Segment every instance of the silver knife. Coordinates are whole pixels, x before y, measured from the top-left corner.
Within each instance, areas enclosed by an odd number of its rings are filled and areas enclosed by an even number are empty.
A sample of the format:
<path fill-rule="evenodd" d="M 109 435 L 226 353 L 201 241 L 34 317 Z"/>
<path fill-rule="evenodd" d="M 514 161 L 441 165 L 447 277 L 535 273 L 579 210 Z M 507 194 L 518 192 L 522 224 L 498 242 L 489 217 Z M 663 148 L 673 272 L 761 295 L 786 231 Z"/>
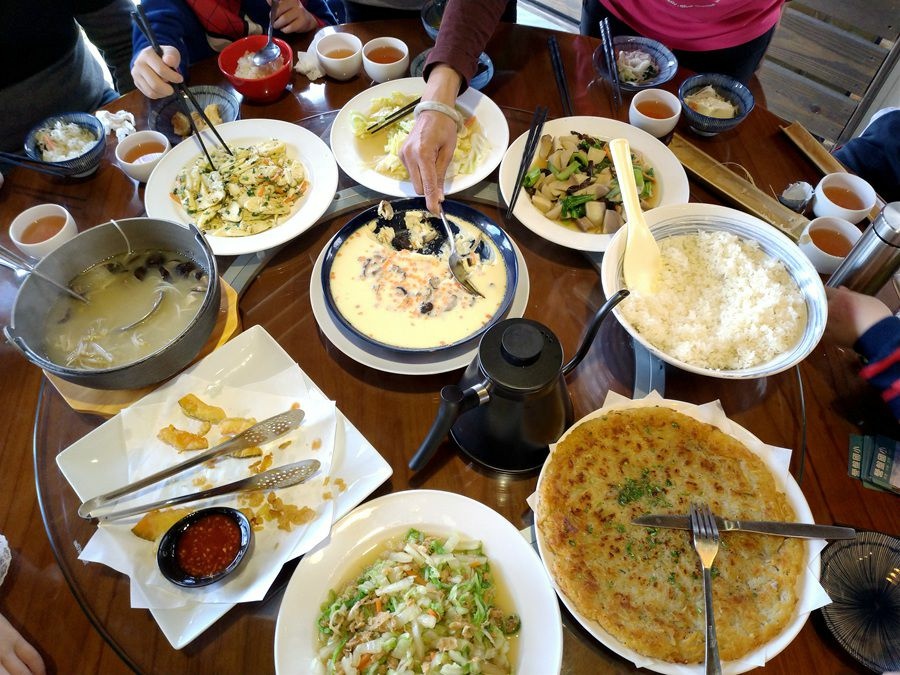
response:
<path fill-rule="evenodd" d="M 856 537 L 855 529 L 846 527 L 799 523 L 770 521 L 744 521 L 727 519 L 716 516 L 715 520 L 719 531 L 742 531 L 790 537 L 813 539 L 852 539 Z M 633 524 L 649 527 L 656 527 L 691 530 L 690 517 L 686 515 L 644 515 L 632 520 Z"/>

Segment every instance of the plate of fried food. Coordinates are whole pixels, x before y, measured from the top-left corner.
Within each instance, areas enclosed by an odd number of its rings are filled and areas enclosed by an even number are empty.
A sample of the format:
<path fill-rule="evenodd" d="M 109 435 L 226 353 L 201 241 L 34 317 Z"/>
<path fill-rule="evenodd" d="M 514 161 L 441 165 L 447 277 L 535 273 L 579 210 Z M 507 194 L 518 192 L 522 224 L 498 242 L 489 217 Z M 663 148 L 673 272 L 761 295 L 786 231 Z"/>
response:
<path fill-rule="evenodd" d="M 306 129 L 284 121 L 255 119 L 234 121 L 215 126 L 232 153 L 223 149 L 210 129 L 200 132 L 213 164 L 194 136 L 187 138 L 164 156 L 148 179 L 144 200 L 148 216 L 195 224 L 206 236 L 215 255 L 236 255 L 261 251 L 283 244 L 313 226 L 331 203 L 337 188 L 338 172 L 334 158 L 326 144 Z"/>
<path fill-rule="evenodd" d="M 79 557 L 82 561 L 103 564 L 129 577 L 132 607 L 148 609 L 174 649 L 183 648 L 238 603 L 262 600 L 285 562 L 308 551 L 327 537 L 333 522 L 353 508 L 392 473 L 388 464 L 346 419 L 265 330 L 256 325 L 218 349 L 184 373 L 126 409 L 60 453 L 56 463 L 82 502 L 181 462 L 259 422 L 298 406 L 305 414 L 299 427 L 270 442 L 191 468 L 110 507 L 114 510 L 183 494 L 191 494 L 307 459 L 319 460 L 320 470 L 305 483 L 282 489 L 223 495 L 143 514 L 101 522 Z M 239 508 L 253 525 L 253 545 L 238 569 L 220 581 L 201 588 L 184 589 L 166 579 L 157 565 L 157 549 L 165 530 L 190 513 L 209 506 Z"/>
<path fill-rule="evenodd" d="M 648 133 L 620 121 L 598 117 L 579 116 L 549 120 L 544 124 L 541 141 L 531 162 L 513 212 L 519 221 L 536 234 L 559 245 L 583 251 L 605 252 L 612 235 L 624 225 L 624 211 L 617 179 L 608 150 L 608 142 L 615 138 L 625 138 L 629 142 L 641 206 L 644 211 L 665 205 L 687 203 L 689 198 L 688 180 L 682 164 L 665 145 Z M 511 200 L 527 138 L 527 132 L 512 142 L 500 165 L 499 184 L 504 201 L 508 204 Z"/>
<path fill-rule="evenodd" d="M 697 406 L 652 395 L 636 402 L 611 393 L 604 406 L 579 421 L 554 445 L 538 479 L 535 508 L 538 547 L 561 600 L 589 633 L 605 646 L 640 667 L 669 674 L 702 674 L 705 648 L 704 604 L 699 563 L 689 531 L 633 525 L 632 519 L 645 514 L 688 514 L 691 502 L 707 502 L 716 515 L 732 519 L 814 522 L 807 502 L 788 470 L 791 451 L 767 445 L 727 418 L 718 403 Z M 725 672 L 740 673 L 762 665 L 786 647 L 801 630 L 811 611 L 830 601 L 819 583 L 819 555 L 826 542 L 739 532 L 722 532 L 712 583 L 719 648 Z"/>
<path fill-rule="evenodd" d="M 374 133 L 367 133 L 367 127 L 378 123 L 396 111 L 413 102 L 424 90 L 425 82 L 420 76 L 385 82 L 363 91 L 348 102 L 335 117 L 331 130 L 330 144 L 336 160 L 342 170 L 358 183 L 382 194 L 400 197 L 415 197 L 416 193 L 408 173 L 399 156 L 399 152 L 414 123 L 413 110 L 398 121 Z M 457 99 L 456 108 L 463 123 L 458 130 L 457 145 L 446 175 L 444 193 L 450 195 L 475 185 L 490 174 L 502 160 L 509 140 L 508 124 L 500 108 L 490 98 L 470 87 Z"/>

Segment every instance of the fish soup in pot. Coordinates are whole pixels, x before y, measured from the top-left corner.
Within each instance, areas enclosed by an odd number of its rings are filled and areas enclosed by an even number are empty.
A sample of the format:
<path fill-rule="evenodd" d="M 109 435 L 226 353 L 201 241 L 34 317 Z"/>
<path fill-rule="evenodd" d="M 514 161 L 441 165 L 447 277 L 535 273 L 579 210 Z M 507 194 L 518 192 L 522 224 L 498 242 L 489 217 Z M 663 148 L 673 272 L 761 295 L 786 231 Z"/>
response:
<path fill-rule="evenodd" d="M 40 272 L 71 287 L 89 299 L 87 305 L 62 293 L 36 276 L 28 277 L 19 290 L 6 336 L 35 364 L 65 380 L 90 387 L 105 389 L 133 389 L 155 384 L 179 372 L 191 362 L 212 334 L 221 300 L 216 261 L 203 235 L 195 228 L 159 219 L 135 218 L 102 225 L 83 232 L 39 263 Z"/>

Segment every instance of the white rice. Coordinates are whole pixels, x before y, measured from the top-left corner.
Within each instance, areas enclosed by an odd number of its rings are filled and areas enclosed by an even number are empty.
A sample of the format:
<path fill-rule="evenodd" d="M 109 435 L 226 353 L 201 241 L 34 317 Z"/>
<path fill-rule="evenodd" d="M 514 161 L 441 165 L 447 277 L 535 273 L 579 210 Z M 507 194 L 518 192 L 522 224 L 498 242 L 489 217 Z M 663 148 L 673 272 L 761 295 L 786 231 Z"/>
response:
<path fill-rule="evenodd" d="M 64 122 L 57 120 L 53 125 L 38 130 L 35 134 L 37 146 L 41 152 L 41 158 L 45 161 L 57 162 L 76 158 L 81 156 L 97 143 L 99 139 L 88 129 L 77 124 Z"/>
<path fill-rule="evenodd" d="M 274 60 L 261 66 L 255 65 L 252 61 L 252 55 L 256 52 L 247 51 L 244 55 L 239 58 L 237 63 L 237 67 L 234 73 L 236 77 L 247 79 L 261 79 L 269 76 L 280 70 L 284 64 L 283 57 L 280 55 Z"/>
<path fill-rule="evenodd" d="M 700 232 L 666 238 L 659 241 L 663 267 L 658 292 L 650 296 L 634 292 L 619 305 L 623 315 L 647 341 L 668 355 L 691 365 L 713 369 L 745 369 L 764 363 L 792 348 L 802 336 L 807 320 L 806 305 L 798 287 L 782 262 L 767 255 L 756 243 L 726 232 Z"/>

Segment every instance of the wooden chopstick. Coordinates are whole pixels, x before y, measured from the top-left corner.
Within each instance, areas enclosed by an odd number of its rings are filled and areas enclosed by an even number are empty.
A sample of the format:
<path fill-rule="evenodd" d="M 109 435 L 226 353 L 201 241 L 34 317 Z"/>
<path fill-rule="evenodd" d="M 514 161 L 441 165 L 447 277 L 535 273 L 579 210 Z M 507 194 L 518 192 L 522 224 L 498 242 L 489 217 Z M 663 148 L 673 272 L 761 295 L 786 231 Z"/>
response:
<path fill-rule="evenodd" d="M 378 122 L 374 123 L 366 128 L 366 133 L 371 134 L 377 132 L 393 124 L 409 114 L 413 112 L 414 108 L 421 102 L 421 97 L 418 97 L 409 103 L 398 109 L 383 119 Z"/>
<path fill-rule="evenodd" d="M 609 25 L 608 17 L 604 17 L 599 23 L 601 38 L 603 46 L 612 93 L 614 112 L 618 113 L 621 107 L 622 101 L 622 97 L 616 62 L 614 46 Z"/>
<path fill-rule="evenodd" d="M 232 156 L 233 153 L 190 90 L 184 83 L 173 83 L 174 88 L 181 93 L 186 114 L 193 132 L 197 137 L 211 165 L 215 168 L 211 157 L 193 120 L 187 105 L 188 101 L 193 105 L 204 122 L 216 137 L 224 149 Z M 138 4 L 136 10 L 131 12 L 132 17 L 138 27 L 151 44 L 154 51 L 161 58 L 163 54 L 161 47 L 149 22 L 142 4 Z"/>
<path fill-rule="evenodd" d="M 36 160 L 12 153 L 0 151 L 0 163 L 6 162 L 20 167 L 34 170 L 44 174 L 62 177 L 67 177 L 72 175 L 75 171 L 55 166 L 50 163 Z"/>
<path fill-rule="evenodd" d="M 555 35 L 551 35 L 548 39 L 548 45 L 554 72 L 561 99 L 564 115 L 568 117 L 573 115 L 573 107 L 565 73 L 564 65 L 560 55 L 558 42 Z"/>
<path fill-rule="evenodd" d="M 531 163 L 533 156 L 538 144 L 544 123 L 548 113 L 548 109 L 543 106 L 538 106 L 534 112 L 519 167 L 516 181 L 513 192 L 510 197 L 510 201 L 506 213 L 507 217 L 511 217 L 526 174 Z"/>

